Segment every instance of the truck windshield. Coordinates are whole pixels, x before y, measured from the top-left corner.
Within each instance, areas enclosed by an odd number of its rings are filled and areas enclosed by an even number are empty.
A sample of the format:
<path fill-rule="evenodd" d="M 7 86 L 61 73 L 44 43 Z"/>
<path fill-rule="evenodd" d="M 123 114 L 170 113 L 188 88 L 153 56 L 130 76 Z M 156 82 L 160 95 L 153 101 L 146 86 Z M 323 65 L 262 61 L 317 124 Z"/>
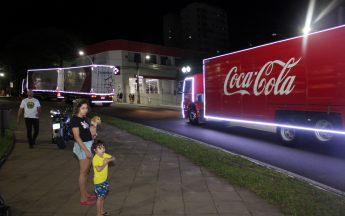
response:
<path fill-rule="evenodd" d="M 185 82 L 185 86 L 184 91 L 185 93 L 189 93 L 191 91 L 192 81 L 193 80 L 186 80 Z"/>

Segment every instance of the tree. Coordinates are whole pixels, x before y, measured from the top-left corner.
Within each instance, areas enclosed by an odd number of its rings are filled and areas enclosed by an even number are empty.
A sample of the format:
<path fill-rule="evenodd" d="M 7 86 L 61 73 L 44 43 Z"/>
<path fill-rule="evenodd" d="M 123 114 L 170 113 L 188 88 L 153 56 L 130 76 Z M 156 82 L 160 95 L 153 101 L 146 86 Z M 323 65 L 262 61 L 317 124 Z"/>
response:
<path fill-rule="evenodd" d="M 14 77 L 12 77 L 21 80 L 26 77 L 26 70 L 31 69 L 62 67 L 62 61 L 73 61 L 76 57 L 74 54 L 78 48 L 84 46 L 75 36 L 55 28 L 47 28 L 45 29 L 36 29 L 30 32 L 26 32 L 16 36 L 10 41 L 0 55 L 0 67 L 4 68 L 4 70 L 11 70 Z"/>

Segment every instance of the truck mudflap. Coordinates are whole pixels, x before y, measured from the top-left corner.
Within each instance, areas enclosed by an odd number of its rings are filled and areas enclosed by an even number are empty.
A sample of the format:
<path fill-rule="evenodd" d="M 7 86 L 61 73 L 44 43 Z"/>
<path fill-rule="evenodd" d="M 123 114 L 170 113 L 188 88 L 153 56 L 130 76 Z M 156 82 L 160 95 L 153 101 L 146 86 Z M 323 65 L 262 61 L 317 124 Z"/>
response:
<path fill-rule="evenodd" d="M 204 108 L 201 108 L 197 110 L 197 114 L 199 123 L 203 123 L 207 121 L 206 120 L 204 117 Z"/>

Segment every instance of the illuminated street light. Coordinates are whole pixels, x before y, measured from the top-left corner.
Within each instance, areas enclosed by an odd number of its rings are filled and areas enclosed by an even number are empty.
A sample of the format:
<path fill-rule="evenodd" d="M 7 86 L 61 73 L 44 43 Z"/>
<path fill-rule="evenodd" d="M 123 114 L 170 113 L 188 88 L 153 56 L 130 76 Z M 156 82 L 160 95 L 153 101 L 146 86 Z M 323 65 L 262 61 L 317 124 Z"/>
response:
<path fill-rule="evenodd" d="M 305 34 L 308 34 L 311 30 L 311 28 L 309 27 L 305 27 L 303 30 L 304 35 Z"/>
<path fill-rule="evenodd" d="M 90 60 L 92 65 L 93 65 L 93 62 L 88 55 L 86 55 L 83 51 L 79 51 L 79 55 L 81 56 L 85 56 Z"/>
<path fill-rule="evenodd" d="M 190 73 L 191 69 L 188 65 L 186 69 L 188 73 L 189 71 Z"/>
<path fill-rule="evenodd" d="M 186 73 L 187 71 L 187 73 L 191 71 L 191 69 L 188 65 L 187 67 L 183 67 L 182 70 L 183 73 Z"/>

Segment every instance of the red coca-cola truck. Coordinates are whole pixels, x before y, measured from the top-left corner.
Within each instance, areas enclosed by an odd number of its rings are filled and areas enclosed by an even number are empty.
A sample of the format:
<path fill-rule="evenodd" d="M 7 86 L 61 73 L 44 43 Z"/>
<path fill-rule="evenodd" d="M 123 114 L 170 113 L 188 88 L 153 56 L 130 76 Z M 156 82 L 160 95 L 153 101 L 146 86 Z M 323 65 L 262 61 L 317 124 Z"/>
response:
<path fill-rule="evenodd" d="M 198 124 L 203 122 L 207 119 L 213 119 L 276 126 L 276 131 L 279 138 L 284 144 L 290 146 L 303 143 L 307 137 L 312 138 L 319 143 L 331 145 L 340 137 L 344 139 L 345 111 L 345 26 L 338 27 L 251 48 L 203 60 L 203 74 L 198 74 L 184 79 L 182 102 L 182 113 L 184 118 L 188 118 L 192 124 Z"/>

